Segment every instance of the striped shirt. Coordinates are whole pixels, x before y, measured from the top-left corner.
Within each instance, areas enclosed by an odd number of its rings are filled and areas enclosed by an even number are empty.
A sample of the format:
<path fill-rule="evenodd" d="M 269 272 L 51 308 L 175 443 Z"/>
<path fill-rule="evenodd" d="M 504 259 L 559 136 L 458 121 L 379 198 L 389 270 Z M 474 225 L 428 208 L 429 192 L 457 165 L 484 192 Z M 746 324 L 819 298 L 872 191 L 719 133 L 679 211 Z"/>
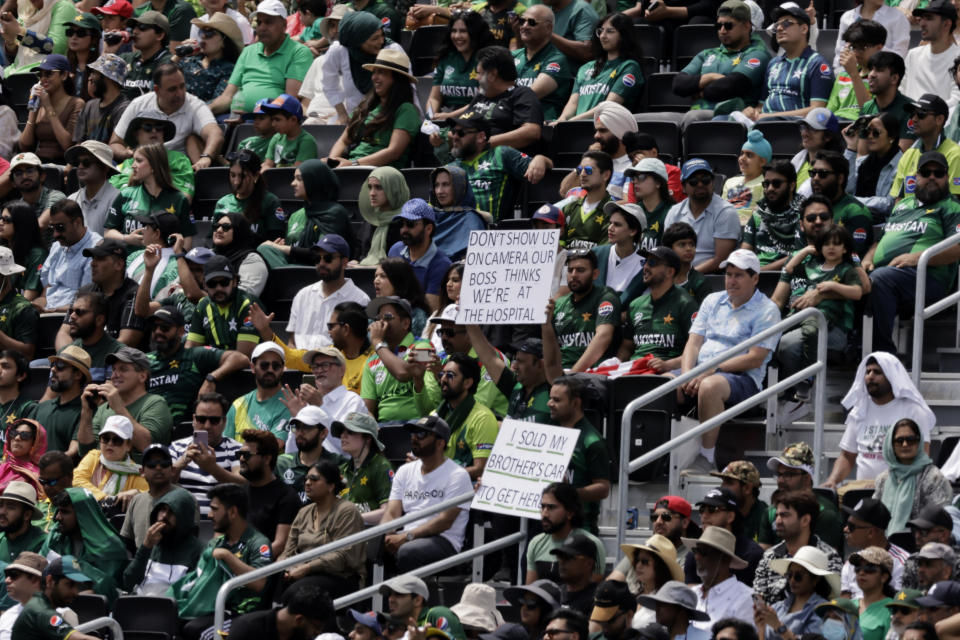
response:
<path fill-rule="evenodd" d="M 830 96 L 834 82 L 834 74 L 829 62 L 808 46 L 797 58 L 788 59 L 785 54 L 774 58 L 768 66 L 766 83 L 768 95 L 763 105 L 763 112 L 772 113 L 802 109 L 810 106 L 811 100 L 820 100 L 826 103 Z"/>
<path fill-rule="evenodd" d="M 191 493 L 196 500 L 202 517 L 207 517 L 209 513 L 209 499 L 206 492 L 218 483 L 214 477 L 201 470 L 195 462 L 190 462 L 180 473 L 179 485 Z M 212 447 L 215 451 L 217 465 L 225 469 L 230 470 L 238 464 L 236 452 L 243 446 L 231 438 L 223 437 L 218 445 Z M 169 450 L 174 460 L 181 458 L 185 455 L 187 449 L 193 441 L 193 435 L 170 443 Z"/>

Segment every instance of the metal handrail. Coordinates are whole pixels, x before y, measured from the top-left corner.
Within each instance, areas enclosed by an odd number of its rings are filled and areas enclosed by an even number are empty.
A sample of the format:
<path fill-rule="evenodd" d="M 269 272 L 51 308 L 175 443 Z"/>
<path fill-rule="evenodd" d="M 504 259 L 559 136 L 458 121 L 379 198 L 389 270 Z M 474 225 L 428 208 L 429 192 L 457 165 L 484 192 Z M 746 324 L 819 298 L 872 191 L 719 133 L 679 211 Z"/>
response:
<path fill-rule="evenodd" d="M 945 239 L 924 250 L 921 254 L 918 262 L 914 305 L 912 358 L 911 375 L 914 385 L 918 385 L 921 376 L 924 321 L 948 307 L 960 302 L 960 291 L 952 293 L 925 308 L 926 284 L 926 277 L 929 261 L 935 256 L 960 243 L 960 233 Z"/>
<path fill-rule="evenodd" d="M 123 631 L 118 621 L 112 618 L 104 616 L 89 621 L 75 627 L 75 630 L 82 633 L 85 633 L 106 627 L 111 631 L 114 640 L 123 640 Z"/>
<path fill-rule="evenodd" d="M 620 452 L 621 470 L 618 486 L 618 517 L 622 517 L 627 507 L 629 475 L 633 472 L 692 439 L 719 426 L 724 422 L 747 409 L 764 401 L 769 397 L 791 387 L 812 375 L 816 377 L 814 396 L 815 426 L 813 435 L 814 463 L 814 480 L 819 480 L 823 439 L 823 425 L 827 347 L 828 323 L 822 312 L 815 308 L 807 308 L 779 322 L 771 327 L 732 347 L 685 373 L 632 400 L 625 408 L 622 415 Z M 634 460 L 629 460 L 630 432 L 633 415 L 644 406 L 674 390 L 694 378 L 733 357 L 741 354 L 748 348 L 782 332 L 786 328 L 800 324 L 809 318 L 816 318 L 818 324 L 817 361 L 774 385 L 765 389 L 686 432 L 675 437 Z M 617 526 L 617 546 L 622 545 L 625 535 L 624 526 Z"/>
<path fill-rule="evenodd" d="M 216 595 L 214 626 L 218 633 L 222 631 L 225 618 L 226 602 L 229 592 L 236 588 L 270 576 L 291 567 L 313 559 L 330 552 L 375 538 L 381 535 L 395 531 L 401 526 L 421 519 L 473 500 L 475 494 L 471 491 L 443 501 L 426 509 L 409 513 L 398 518 L 304 552 L 231 578 L 221 585 Z"/>

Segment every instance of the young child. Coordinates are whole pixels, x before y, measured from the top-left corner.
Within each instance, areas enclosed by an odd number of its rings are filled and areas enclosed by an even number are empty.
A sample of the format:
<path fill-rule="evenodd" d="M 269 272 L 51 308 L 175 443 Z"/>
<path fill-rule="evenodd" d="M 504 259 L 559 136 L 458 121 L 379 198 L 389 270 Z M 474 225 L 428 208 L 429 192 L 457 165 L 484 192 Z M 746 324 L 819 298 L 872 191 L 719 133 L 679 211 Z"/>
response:
<path fill-rule="evenodd" d="M 729 178 L 724 185 L 722 190 L 723 198 L 736 208 L 742 225 L 750 219 L 758 203 L 764 197 L 762 184 L 763 178 L 763 167 L 772 161 L 772 147 L 759 130 L 753 129 L 748 134 L 747 140 L 743 145 L 737 161 L 742 174 Z"/>
<path fill-rule="evenodd" d="M 324 35 L 320 28 L 322 19 L 326 11 L 326 4 L 324 0 L 300 0 L 299 5 L 300 20 L 304 27 L 303 31 L 295 38 L 310 48 L 314 56 L 320 55 L 330 45 L 324 38 Z"/>
<path fill-rule="evenodd" d="M 682 269 L 675 275 L 675 284 L 686 290 L 699 304 L 711 292 L 705 277 L 698 271 L 692 268 L 692 261 L 695 257 L 697 244 L 697 235 L 692 226 L 684 222 L 678 222 L 669 226 L 664 232 L 661 245 L 670 248 L 677 254 L 683 264 Z"/>
<path fill-rule="evenodd" d="M 275 133 L 271 120 L 270 114 L 263 110 L 263 105 L 268 103 L 269 99 L 262 99 L 257 102 L 253 111 L 253 123 L 256 135 L 246 138 L 239 142 L 237 150 L 247 149 L 253 151 L 260 158 L 265 157 L 272 137 Z"/>
<path fill-rule="evenodd" d="M 271 139 L 265 154 L 263 168 L 298 166 L 306 160 L 318 158 L 318 148 L 315 138 L 301 128 L 304 118 L 301 104 L 296 98 L 287 94 L 283 94 L 263 105 L 263 110 L 270 115 L 273 128 L 276 132 Z"/>

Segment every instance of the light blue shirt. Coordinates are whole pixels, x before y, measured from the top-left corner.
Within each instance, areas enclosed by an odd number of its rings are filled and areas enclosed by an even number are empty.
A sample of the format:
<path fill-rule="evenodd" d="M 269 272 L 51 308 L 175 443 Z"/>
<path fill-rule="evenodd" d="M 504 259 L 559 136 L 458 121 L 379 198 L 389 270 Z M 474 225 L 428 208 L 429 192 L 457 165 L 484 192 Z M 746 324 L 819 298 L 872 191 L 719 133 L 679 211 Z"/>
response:
<path fill-rule="evenodd" d="M 42 267 L 40 276 L 42 284 L 46 289 L 47 308 L 70 307 L 79 288 L 91 282 L 91 259 L 82 255 L 83 250 L 94 246 L 102 240 L 101 235 L 88 229 L 85 234 L 75 245 L 65 246 L 58 242 L 53 243 L 49 254 Z"/>
<path fill-rule="evenodd" d="M 691 624 L 689 624 L 686 634 L 679 634 L 674 636 L 673 640 L 710 640 L 711 636 L 711 632 L 706 630 L 700 629 Z"/>
<path fill-rule="evenodd" d="M 699 353 L 697 363 L 705 362 L 728 349 L 775 325 L 781 319 L 778 307 L 764 294 L 756 290 L 750 300 L 737 308 L 733 307 L 726 291 L 709 294 L 703 301 L 691 327 L 690 333 L 704 336 L 704 341 Z M 762 387 L 766 367 L 779 340 L 780 334 L 776 334 L 755 345 L 769 350 L 760 367 L 744 372 L 752 378 L 758 389 Z"/>
<path fill-rule="evenodd" d="M 697 248 L 692 264 L 695 266 L 715 256 L 714 239 L 731 239 L 739 241 L 741 231 L 740 222 L 736 209 L 728 202 L 714 193 L 710 203 L 699 217 L 694 217 L 690 210 L 690 202 L 689 198 L 671 207 L 666 216 L 663 225 L 664 229 L 677 222 L 685 222 L 691 225 L 697 234 Z"/>

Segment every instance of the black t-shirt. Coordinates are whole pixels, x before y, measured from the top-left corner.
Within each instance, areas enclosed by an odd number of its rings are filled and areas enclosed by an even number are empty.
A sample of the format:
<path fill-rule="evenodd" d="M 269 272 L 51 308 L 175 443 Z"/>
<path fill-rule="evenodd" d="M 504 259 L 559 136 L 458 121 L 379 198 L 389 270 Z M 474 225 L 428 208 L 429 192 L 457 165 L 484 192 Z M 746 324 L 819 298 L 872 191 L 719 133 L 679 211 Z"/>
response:
<path fill-rule="evenodd" d="M 122 329 L 132 329 L 140 331 L 145 331 L 145 321 L 134 313 L 134 301 L 139 284 L 130 277 L 125 277 L 124 281 L 107 300 L 107 307 L 108 311 L 105 332 L 112 337 L 116 339 Z M 83 287 L 81 291 L 103 292 L 101 286 L 93 283 Z M 69 320 L 69 313 L 64 318 L 65 325 Z"/>
<path fill-rule="evenodd" d="M 232 619 L 229 634 L 230 640 L 262 640 L 279 637 L 276 621 L 276 610 L 267 610 L 246 614 Z"/>
<path fill-rule="evenodd" d="M 585 588 L 576 592 L 570 592 L 565 584 L 561 588 L 561 604 L 563 608 L 569 608 L 579 611 L 589 618 L 591 616 L 594 605 L 594 596 L 598 583 L 592 582 Z M 234 640 L 231 634 L 230 640 Z"/>
<path fill-rule="evenodd" d="M 279 478 L 275 478 L 272 482 L 261 487 L 255 487 L 248 484 L 249 507 L 248 522 L 270 540 L 274 540 L 276 532 L 277 525 L 287 525 L 291 524 L 301 506 L 297 494 Z"/>
<path fill-rule="evenodd" d="M 471 102 L 467 111 L 477 111 L 483 114 L 491 124 L 491 135 L 496 135 L 514 130 L 524 123 L 531 122 L 538 124 L 543 124 L 543 115 L 541 103 L 534 92 L 529 87 L 515 86 L 493 98 L 487 98 L 481 94 L 476 96 Z"/>

